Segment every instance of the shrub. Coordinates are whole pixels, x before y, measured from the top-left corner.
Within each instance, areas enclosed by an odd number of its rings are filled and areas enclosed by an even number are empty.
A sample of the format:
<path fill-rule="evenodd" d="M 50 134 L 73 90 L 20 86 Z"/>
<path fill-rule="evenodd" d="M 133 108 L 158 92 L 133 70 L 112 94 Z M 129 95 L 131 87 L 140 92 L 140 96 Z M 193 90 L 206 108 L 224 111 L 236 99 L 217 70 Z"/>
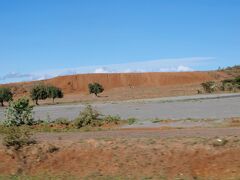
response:
<path fill-rule="evenodd" d="M 99 125 L 100 121 L 100 115 L 97 111 L 93 109 L 91 105 L 88 105 L 81 113 L 80 111 L 79 117 L 77 117 L 74 121 L 75 126 L 78 128 L 79 128 L 91 125 L 92 126 L 94 126 Z"/>
<path fill-rule="evenodd" d="M 5 125 L 10 126 L 19 126 L 24 124 L 28 125 L 32 125 L 33 123 L 33 119 L 32 114 L 33 106 L 30 106 L 29 101 L 29 100 L 25 98 L 21 98 L 16 101 L 10 102 L 9 107 L 6 109 L 5 114 Z"/>
<path fill-rule="evenodd" d="M 222 81 L 222 90 L 233 91 L 233 90 L 236 91 L 239 89 L 240 89 L 240 76 L 237 77 L 233 79 L 226 79 Z"/>
<path fill-rule="evenodd" d="M 63 118 L 58 118 L 53 122 L 60 125 L 65 125 L 67 126 L 71 123 L 67 120 L 69 119 Z"/>
<path fill-rule="evenodd" d="M 235 84 L 240 85 L 240 76 L 239 76 L 234 79 Z"/>
<path fill-rule="evenodd" d="M 226 83 L 223 85 L 224 89 L 224 90 L 231 91 L 234 89 L 234 85 L 231 83 Z"/>
<path fill-rule="evenodd" d="M 201 85 L 203 88 L 205 92 L 210 93 L 214 92 L 216 85 L 214 81 L 209 81 L 207 82 L 201 84 Z"/>
<path fill-rule="evenodd" d="M 128 125 L 130 125 L 134 124 L 137 120 L 136 118 L 128 118 L 127 121 L 128 121 Z"/>
<path fill-rule="evenodd" d="M 32 144 L 36 142 L 32 137 L 32 135 L 29 129 L 25 127 L 18 127 L 14 126 L 16 127 L 9 127 L 5 132 L 5 136 L 3 140 L 3 145 L 4 145 L 9 148 L 15 148 L 13 149 L 18 150 L 23 147 L 23 146 Z"/>
<path fill-rule="evenodd" d="M 228 140 L 224 139 L 223 139 L 217 138 L 219 139 L 215 139 L 213 142 L 213 146 L 217 147 L 218 146 L 223 146 L 227 144 L 228 142 Z"/>
<path fill-rule="evenodd" d="M 223 85 L 228 84 L 226 83 L 231 83 L 232 84 L 234 82 L 233 79 L 226 79 L 222 81 L 221 81 Z"/>
<path fill-rule="evenodd" d="M 38 104 L 38 100 L 46 100 L 44 99 L 48 98 L 48 96 L 47 89 L 45 85 L 39 84 L 41 85 L 36 85 L 31 89 L 30 93 L 30 97 L 31 97 L 34 102 L 35 100 L 36 105 L 40 105 Z"/>
<path fill-rule="evenodd" d="M 61 89 L 57 87 L 53 86 L 48 86 L 46 87 L 47 93 L 48 98 L 52 98 L 54 104 L 54 100 L 57 98 L 63 98 L 64 95 Z"/>
<path fill-rule="evenodd" d="M 98 94 L 103 92 L 104 90 L 103 86 L 101 84 L 97 83 L 90 83 L 88 86 L 90 95 L 91 94 L 96 94 L 94 95 L 98 96 Z"/>
<path fill-rule="evenodd" d="M 103 120 L 105 122 L 103 123 L 111 124 L 109 123 L 119 124 L 119 123 L 121 120 L 120 116 L 115 116 L 107 115 L 109 116 L 105 116 Z"/>
<path fill-rule="evenodd" d="M 10 89 L 9 88 L 1 87 L 0 90 L 0 100 L 1 106 L 4 106 L 4 102 L 8 102 L 12 100 L 13 95 Z"/>

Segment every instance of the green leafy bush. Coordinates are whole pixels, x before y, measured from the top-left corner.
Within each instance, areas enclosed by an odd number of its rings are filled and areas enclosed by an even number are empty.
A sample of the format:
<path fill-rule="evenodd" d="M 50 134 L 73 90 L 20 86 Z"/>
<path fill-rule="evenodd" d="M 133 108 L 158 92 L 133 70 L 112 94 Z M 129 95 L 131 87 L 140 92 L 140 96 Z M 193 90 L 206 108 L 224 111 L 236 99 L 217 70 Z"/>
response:
<path fill-rule="evenodd" d="M 119 124 L 119 123 L 121 120 L 120 116 L 116 115 L 118 116 L 114 116 L 108 115 L 109 116 L 105 116 L 103 120 L 105 122 L 103 123 L 111 124 L 109 123 Z"/>
<path fill-rule="evenodd" d="M 100 114 L 94 109 L 93 109 L 91 105 L 88 105 L 81 113 L 80 111 L 79 117 L 77 117 L 74 121 L 75 126 L 78 128 L 84 127 L 87 126 L 96 126 L 100 124 Z"/>
<path fill-rule="evenodd" d="M 200 85 L 203 87 L 203 88 L 205 92 L 210 93 L 214 92 L 216 87 L 216 85 L 214 81 L 207 81 L 209 82 L 205 82 Z"/>
<path fill-rule="evenodd" d="M 232 91 L 234 89 L 234 85 L 231 83 L 225 83 L 224 86 L 223 86 L 225 91 Z"/>
<path fill-rule="evenodd" d="M 240 76 L 237 77 L 233 79 L 226 79 L 222 81 L 221 89 L 224 91 L 236 91 L 240 89 Z"/>
<path fill-rule="evenodd" d="M 134 124 L 137 120 L 136 118 L 128 118 L 127 121 L 128 121 L 128 125 L 130 125 Z"/>
<path fill-rule="evenodd" d="M 29 100 L 25 98 L 22 98 L 15 101 L 10 102 L 9 106 L 5 111 L 5 120 L 4 124 L 7 126 L 13 126 L 28 125 L 32 125 L 33 123 L 33 118 L 32 114 L 33 106 L 30 106 L 29 101 Z"/>
<path fill-rule="evenodd" d="M 68 119 L 64 118 L 57 118 L 53 123 L 59 124 L 60 125 L 64 125 L 68 126 L 70 123 Z"/>
<path fill-rule="evenodd" d="M 0 100 L 1 106 L 4 106 L 4 102 L 8 102 L 12 100 L 13 95 L 10 89 L 9 88 L 1 87 L 0 90 Z"/>
<path fill-rule="evenodd" d="M 32 134 L 28 128 L 24 127 L 18 127 L 14 126 L 12 127 L 7 128 L 5 132 L 5 136 L 3 140 L 3 145 L 4 145 L 9 148 L 14 148 L 15 150 L 19 150 L 21 148 L 26 145 L 29 145 L 37 142 L 32 138 Z"/>

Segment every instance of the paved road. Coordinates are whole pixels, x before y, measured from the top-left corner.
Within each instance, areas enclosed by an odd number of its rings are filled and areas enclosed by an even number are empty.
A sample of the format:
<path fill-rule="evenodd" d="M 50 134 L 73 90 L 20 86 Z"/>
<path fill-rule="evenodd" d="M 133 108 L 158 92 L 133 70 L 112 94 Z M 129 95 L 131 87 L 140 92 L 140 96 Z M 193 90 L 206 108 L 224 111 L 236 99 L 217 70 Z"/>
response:
<path fill-rule="evenodd" d="M 197 118 L 212 118 L 221 119 L 229 117 L 240 117 L 240 94 L 224 94 L 220 95 L 202 95 L 198 96 L 178 97 L 164 98 L 143 100 L 139 100 L 120 102 L 97 103 L 91 104 L 99 111 L 104 114 L 119 115 L 123 118 L 134 117 L 141 120 L 156 118 L 167 119 L 167 118 L 174 119 Z M 41 119 L 43 120 L 48 119 L 53 120 L 60 117 L 64 117 L 70 119 L 74 119 L 85 106 L 86 105 L 80 104 L 70 104 L 68 105 L 62 105 L 42 106 L 34 108 L 34 115 L 35 119 Z M 4 117 L 3 109 L 0 109 L 0 119 L 3 119 Z"/>

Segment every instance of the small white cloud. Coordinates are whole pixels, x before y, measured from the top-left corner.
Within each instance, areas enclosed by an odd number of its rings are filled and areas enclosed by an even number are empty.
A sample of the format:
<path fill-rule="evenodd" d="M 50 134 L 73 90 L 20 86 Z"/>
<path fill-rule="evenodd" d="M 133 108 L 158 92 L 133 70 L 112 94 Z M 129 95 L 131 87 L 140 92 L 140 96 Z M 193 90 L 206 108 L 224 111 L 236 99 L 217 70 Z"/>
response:
<path fill-rule="evenodd" d="M 14 79 L 21 78 L 28 78 L 32 76 L 31 74 L 23 74 L 14 72 L 10 72 L 12 73 L 9 73 L 1 77 L 0 76 L 0 80 Z"/>
<path fill-rule="evenodd" d="M 180 66 L 177 67 L 177 72 L 182 72 L 193 71 L 193 69 L 189 67 L 180 65 Z"/>
<path fill-rule="evenodd" d="M 95 68 L 94 73 L 109 73 L 111 72 L 106 69 L 108 68 L 101 67 L 96 69 Z"/>

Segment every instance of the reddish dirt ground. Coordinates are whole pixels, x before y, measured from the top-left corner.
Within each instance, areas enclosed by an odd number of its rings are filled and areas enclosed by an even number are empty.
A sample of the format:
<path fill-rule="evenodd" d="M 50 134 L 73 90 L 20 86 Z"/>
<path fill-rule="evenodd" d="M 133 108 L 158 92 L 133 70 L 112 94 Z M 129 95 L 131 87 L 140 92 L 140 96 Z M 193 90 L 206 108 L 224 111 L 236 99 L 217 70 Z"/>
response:
<path fill-rule="evenodd" d="M 177 178 L 188 179 L 214 179 L 219 180 L 224 179 L 238 179 L 240 176 L 240 161 L 239 157 L 240 149 L 239 128 L 217 128 L 211 129 L 199 128 L 201 129 L 175 130 L 147 129 L 124 130 L 112 131 L 103 131 L 95 133 L 90 132 L 82 133 L 46 133 L 38 134 L 37 137 L 39 143 L 26 148 L 22 150 L 24 159 L 21 167 L 24 167 L 24 171 L 27 175 L 50 174 L 54 176 L 65 174 L 78 179 L 84 178 L 97 179 L 103 177 L 124 179 L 128 178 L 133 179 L 173 179 Z M 0 175 L 7 175 L 15 173 L 19 167 L 19 164 L 10 151 L 1 146 L 0 149 Z M 52 147 L 58 147 L 59 149 L 55 151 L 51 151 Z"/>
<path fill-rule="evenodd" d="M 116 100 L 137 99 L 157 97 L 172 96 L 185 95 L 196 94 L 198 89 L 201 89 L 200 84 L 203 82 L 213 80 L 220 80 L 226 78 L 230 76 L 222 72 L 217 72 L 213 71 L 211 72 L 171 72 L 133 73 L 100 74 L 85 74 L 66 76 L 58 77 L 51 79 L 43 81 L 28 82 L 22 83 L 15 83 L 4 85 L 7 86 L 12 87 L 16 97 L 27 95 L 32 86 L 41 82 L 48 84 L 54 85 L 62 89 L 65 93 L 65 97 L 57 102 L 66 102 L 95 100 Z M 93 82 L 97 82 L 103 85 L 105 89 L 104 93 L 101 94 L 101 98 L 97 98 L 92 95 L 88 95 L 88 84 Z"/>

